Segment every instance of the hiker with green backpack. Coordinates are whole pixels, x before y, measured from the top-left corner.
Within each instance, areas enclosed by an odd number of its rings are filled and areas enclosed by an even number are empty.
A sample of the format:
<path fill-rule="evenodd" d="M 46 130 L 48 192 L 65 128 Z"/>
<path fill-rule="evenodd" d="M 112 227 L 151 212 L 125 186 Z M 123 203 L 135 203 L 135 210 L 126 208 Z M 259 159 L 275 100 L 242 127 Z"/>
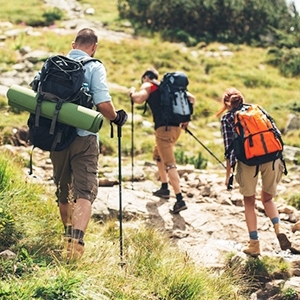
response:
<path fill-rule="evenodd" d="M 176 163 L 174 153 L 174 146 L 180 136 L 182 130 L 188 127 L 192 112 L 192 107 L 195 101 L 195 97 L 185 89 L 188 83 L 186 75 L 182 72 L 166 73 L 162 81 L 158 81 L 158 70 L 151 68 L 145 71 L 141 78 L 142 84 L 138 92 L 134 87 L 130 88 L 128 93 L 133 103 L 141 104 L 143 103 L 148 104 L 152 112 L 154 123 L 156 144 L 153 153 L 153 158 L 156 162 L 161 182 L 161 188 L 153 193 L 153 195 L 167 199 L 170 199 L 170 191 L 168 185 L 169 180 L 176 197 L 176 202 L 170 212 L 176 214 L 183 210 L 188 209 L 183 198 L 180 186 L 180 179 L 176 167 Z"/>
<path fill-rule="evenodd" d="M 239 185 L 239 191 L 243 196 L 246 222 L 249 235 L 249 244 L 242 251 L 251 256 L 256 257 L 261 254 L 258 232 L 257 216 L 255 211 L 256 189 L 259 175 L 261 176 L 262 188 L 260 197 L 266 214 L 270 219 L 273 225 L 274 230 L 282 250 L 291 249 L 291 244 L 283 230 L 280 222 L 278 210 L 273 200 L 276 193 L 277 186 L 285 170 L 285 166 L 282 154 L 283 146 L 280 133 L 273 120 L 264 109 L 257 105 L 244 103 L 244 98 L 240 91 L 233 87 L 226 89 L 222 99 L 223 108 L 215 115 L 220 116 L 223 112 L 227 111 L 221 118 L 221 126 L 225 149 L 226 167 L 226 178 L 225 183 L 226 187 L 233 169 L 236 169 L 235 179 Z"/>
<path fill-rule="evenodd" d="M 65 229 L 64 236 L 65 243 L 64 247 L 65 255 L 68 260 L 75 260 L 80 258 L 84 252 L 84 237 L 91 215 L 91 209 L 93 201 L 95 200 L 98 192 L 98 181 L 97 176 L 99 152 L 99 147 L 98 134 L 84 130 L 76 127 L 74 137 L 68 145 L 59 149 L 50 150 L 50 156 L 53 166 L 53 178 L 57 188 L 56 193 L 61 219 Z M 68 85 L 63 83 L 64 74 L 68 73 L 71 79 L 73 73 L 72 70 L 65 71 L 64 68 L 73 60 L 81 62 L 94 56 L 97 49 L 98 38 L 96 34 L 92 29 L 84 28 L 78 32 L 75 39 L 72 43 L 72 50 L 68 53 L 67 58 L 61 56 L 54 62 L 53 68 L 47 70 L 50 62 L 46 62 L 41 72 L 41 81 L 37 83 L 38 85 L 37 91 L 41 98 L 41 102 L 50 92 L 43 93 L 43 85 L 47 86 L 47 80 L 51 81 L 48 86 L 54 99 L 61 99 L 56 93 L 58 90 L 63 91 Z M 123 126 L 127 119 L 127 115 L 124 110 L 116 111 L 107 87 L 106 78 L 106 70 L 102 63 L 98 60 L 94 59 L 85 64 L 83 71 L 83 86 L 88 86 L 90 96 L 92 97 L 92 104 L 104 117 L 118 126 Z M 57 67 L 53 76 L 48 75 L 53 71 L 54 67 Z M 41 126 L 36 126 L 36 130 L 43 130 Z M 45 130 L 45 135 L 48 134 L 49 128 Z M 43 73 L 46 69 L 46 75 L 43 78 Z"/>

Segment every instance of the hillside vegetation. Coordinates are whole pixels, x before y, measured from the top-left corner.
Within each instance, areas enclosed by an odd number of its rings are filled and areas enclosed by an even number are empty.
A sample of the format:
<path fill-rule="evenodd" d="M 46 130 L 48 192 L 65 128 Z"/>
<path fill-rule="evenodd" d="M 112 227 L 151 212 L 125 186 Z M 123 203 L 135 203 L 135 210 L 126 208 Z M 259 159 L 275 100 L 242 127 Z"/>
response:
<path fill-rule="evenodd" d="M 209 42 L 216 41 L 239 43 L 245 43 L 253 45 L 262 45 L 266 43 L 274 42 L 278 41 L 274 35 L 274 31 L 280 31 L 284 34 L 289 34 L 292 28 L 298 30 L 300 22 L 298 13 L 292 1 L 289 5 L 286 0 L 250 0 L 246 1 L 242 0 L 200 0 L 196 1 L 190 0 L 182 0 L 166 1 L 154 0 L 150 2 L 141 0 L 119 0 L 118 4 L 120 16 L 124 18 L 128 18 L 133 24 L 137 31 L 147 28 L 148 30 L 161 32 L 165 39 L 175 41 L 183 41 L 190 45 L 194 45 L 201 41 Z M 269 35 L 268 39 L 264 38 Z"/>
<path fill-rule="evenodd" d="M 218 127 L 206 126 L 212 122 L 220 122 L 214 115 L 220 108 L 220 100 L 224 91 L 227 87 L 234 86 L 242 91 L 248 103 L 255 102 L 265 107 L 274 118 L 279 128 L 283 131 L 289 118 L 290 113 L 298 113 L 300 92 L 298 88 L 298 78 L 290 78 L 282 76 L 277 68 L 266 64 L 267 50 L 263 48 L 252 48 L 248 46 L 227 44 L 226 46 L 232 54 L 231 56 L 223 56 L 224 52 L 220 50 L 221 44 L 215 43 L 207 45 L 203 48 L 197 47 L 188 48 L 181 44 L 174 44 L 162 41 L 157 37 L 152 39 L 141 38 L 123 41 L 117 44 L 110 41 L 100 41 L 96 57 L 101 59 L 106 66 L 108 81 L 126 87 L 134 86 L 138 88 L 140 84 L 140 77 L 144 70 L 150 66 L 156 67 L 161 75 L 165 72 L 172 70 L 183 70 L 188 75 L 190 83 L 189 89 L 196 97 L 195 111 L 191 127 L 197 137 L 207 145 L 219 158 L 223 160 L 223 147 L 219 140 L 215 140 L 219 131 Z M 0 48 L 0 63 L 3 71 L 11 69 L 18 59 L 18 49 L 24 46 L 29 46 L 33 49 L 47 50 L 51 53 L 68 53 L 74 35 L 59 36 L 50 32 L 45 32 L 41 38 L 22 34 L 15 39 L 7 39 L 6 48 Z M 136 124 L 135 129 L 135 134 L 142 138 L 136 139 L 135 150 L 137 156 L 150 157 L 153 140 L 143 138 L 154 132 L 151 128 L 144 128 Z M 131 102 L 126 93 L 113 90 L 111 91 L 116 108 L 124 108 L 127 112 L 131 112 Z M 183 133 L 178 150 L 186 150 L 183 145 L 191 145 L 190 149 L 199 149 L 207 159 L 214 163 L 216 162 L 189 136 Z M 131 126 L 129 122 L 123 129 L 123 150 L 125 155 L 130 153 L 131 143 Z M 283 136 L 286 145 L 300 146 L 299 131 L 295 131 Z M 106 123 L 100 133 L 103 142 L 108 150 L 111 143 L 109 136 L 108 124 Z M 6 118 L 1 118 L 0 123 L 2 130 L 15 126 L 15 116 Z M 135 113 L 142 114 L 144 108 L 136 106 Z M 33 75 L 40 68 L 42 63 L 38 63 L 32 71 Z M 143 117 L 147 120 L 152 121 L 152 117 L 149 112 Z M 20 124 L 25 124 L 28 113 L 25 113 Z M 6 99 L 2 99 L 2 106 L 6 104 Z M 197 156 L 197 152 L 189 155 Z"/>

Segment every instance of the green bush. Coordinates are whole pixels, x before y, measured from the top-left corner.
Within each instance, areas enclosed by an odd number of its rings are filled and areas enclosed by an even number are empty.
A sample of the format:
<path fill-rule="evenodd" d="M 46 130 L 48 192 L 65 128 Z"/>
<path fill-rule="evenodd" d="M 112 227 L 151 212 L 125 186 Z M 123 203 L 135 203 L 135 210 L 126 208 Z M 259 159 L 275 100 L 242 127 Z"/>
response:
<path fill-rule="evenodd" d="M 26 21 L 26 24 L 30 26 L 37 27 L 54 25 L 55 21 L 60 20 L 62 19 L 64 15 L 62 10 L 56 7 L 52 9 L 45 12 L 40 16 L 29 17 Z M 22 15 L 22 19 L 17 20 L 17 23 L 22 23 L 24 20 Z"/>
<path fill-rule="evenodd" d="M 43 15 L 42 15 L 45 20 L 46 24 L 51 25 L 57 20 L 61 20 L 63 16 L 64 15 L 62 10 L 56 7 L 51 10 L 44 12 Z"/>
<path fill-rule="evenodd" d="M 118 0 L 118 7 L 121 18 L 126 18 L 130 20 L 136 29 L 141 27 L 160 32 L 169 33 L 169 39 L 173 40 L 175 38 L 187 43 L 195 43 L 189 38 L 192 37 L 199 41 L 204 40 L 207 42 L 214 40 L 238 43 L 246 42 L 259 41 L 263 35 L 267 36 L 271 32 L 271 28 L 280 29 L 286 32 L 292 27 L 298 28 L 299 17 L 294 10 L 288 8 L 285 0 L 279 0 L 275 1 L 269 0 L 262 1 L 258 0 L 252 0 L 248 1 L 240 0 L 213 0 L 209 1 L 203 0 L 170 0 L 166 1 L 158 0 L 149 1 L 141 0 Z"/>
<path fill-rule="evenodd" d="M 282 291 L 282 299 L 285 300 L 298 300 L 298 292 L 295 290 L 291 288 L 288 288 Z"/>
<path fill-rule="evenodd" d="M 194 156 L 190 157 L 187 156 L 184 151 L 180 150 L 176 150 L 175 153 L 175 158 L 177 163 L 183 165 L 190 164 L 194 165 L 196 169 L 205 169 L 207 166 L 207 160 L 204 158 L 203 157 L 201 152 L 199 152 L 197 157 Z"/>
<path fill-rule="evenodd" d="M 10 210 L 10 203 L 13 193 L 8 190 L 14 188 L 14 181 L 13 179 L 15 174 L 13 168 L 10 167 L 11 164 L 7 158 L 9 157 L 7 153 L 1 154 L 0 161 L 0 251 L 6 250 L 15 242 L 17 233 L 15 227 L 15 221 L 13 216 Z"/>
<path fill-rule="evenodd" d="M 5 279 L 9 276 L 14 277 L 20 277 L 25 273 L 32 273 L 34 270 L 34 264 L 32 259 L 25 248 L 21 248 L 20 250 L 14 259 L 0 261 L 0 278 Z M 0 291 L 0 295 L 0 296 L 4 296 L 1 293 Z"/>
<path fill-rule="evenodd" d="M 15 241 L 15 221 L 11 213 L 10 214 L 9 205 L 8 207 L 4 201 L 3 203 L 3 199 L 0 198 L 0 251 L 3 251 L 9 248 Z"/>
<path fill-rule="evenodd" d="M 266 62 L 274 66 L 278 67 L 282 75 L 288 77 L 294 77 L 300 75 L 300 49 L 298 48 L 290 48 L 292 49 L 285 48 L 279 49 L 281 48 L 270 48 L 268 51 L 267 55 Z"/>
<path fill-rule="evenodd" d="M 299 210 L 300 208 L 300 193 L 296 193 L 291 195 L 287 198 L 287 200 L 288 204 L 294 206 L 295 208 Z"/>

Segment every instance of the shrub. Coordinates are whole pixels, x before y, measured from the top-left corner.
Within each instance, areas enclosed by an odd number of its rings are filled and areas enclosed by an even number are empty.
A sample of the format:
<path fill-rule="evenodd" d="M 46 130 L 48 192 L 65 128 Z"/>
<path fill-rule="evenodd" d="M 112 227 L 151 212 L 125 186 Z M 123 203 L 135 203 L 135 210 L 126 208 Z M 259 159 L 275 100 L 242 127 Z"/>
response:
<path fill-rule="evenodd" d="M 293 206 L 294 207 L 299 210 L 300 208 L 300 193 L 296 193 L 291 195 L 287 198 L 287 200 L 288 204 Z"/>
<path fill-rule="evenodd" d="M 271 65 L 278 67 L 282 75 L 288 77 L 294 77 L 300 75 L 300 49 L 298 48 L 290 48 L 292 49 L 284 48 L 283 49 L 277 48 L 271 48 L 268 50 L 266 62 L 270 64 Z"/>
<path fill-rule="evenodd" d="M 269 28 L 281 29 L 286 32 L 293 24 L 297 29 L 298 16 L 295 12 L 289 10 L 285 1 L 281 0 L 274 1 L 268 0 L 263 1 L 257 0 L 244 1 L 240 0 L 214 0 L 210 1 L 200 0 L 196 1 L 190 0 L 177 0 L 169 1 L 155 0 L 151 1 L 139 0 L 118 0 L 118 7 L 121 18 L 126 18 L 130 20 L 136 28 L 140 27 L 149 28 L 151 31 L 170 32 L 169 39 L 180 38 L 182 42 L 191 43 L 190 36 L 198 40 L 204 39 L 208 42 L 214 40 L 238 43 L 246 42 L 250 44 L 251 42 L 256 40 L 260 41 L 261 35 L 266 36 L 272 30 Z"/>
<path fill-rule="evenodd" d="M 15 240 L 14 235 L 15 237 L 15 222 L 13 217 L 10 212 L 9 207 L 9 205 L 8 207 L 4 201 L 3 203 L 1 198 L 0 207 L 0 251 L 3 251 L 7 249 L 13 244 L 14 244 Z"/>
<path fill-rule="evenodd" d="M 175 158 L 177 163 L 183 165 L 190 164 L 194 165 L 196 169 L 205 169 L 207 166 L 207 160 L 204 158 L 203 157 L 201 152 L 199 152 L 197 157 L 194 156 L 190 157 L 187 156 L 184 151 L 180 150 L 176 150 L 175 153 Z"/>
<path fill-rule="evenodd" d="M 54 24 L 56 20 L 61 20 L 63 16 L 64 15 L 62 10 L 56 7 L 51 10 L 44 12 L 40 17 L 36 17 L 30 18 L 27 20 L 26 19 L 26 24 L 30 26 L 36 27 L 43 26 L 49 26 Z M 23 22 L 23 19 L 21 19 L 16 22 L 19 23 Z"/>

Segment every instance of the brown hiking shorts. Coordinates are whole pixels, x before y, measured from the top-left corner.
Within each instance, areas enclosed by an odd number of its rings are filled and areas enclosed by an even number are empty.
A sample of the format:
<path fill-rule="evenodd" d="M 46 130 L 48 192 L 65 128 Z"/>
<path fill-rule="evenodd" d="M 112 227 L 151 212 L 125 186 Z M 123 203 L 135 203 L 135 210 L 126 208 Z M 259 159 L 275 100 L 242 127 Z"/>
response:
<path fill-rule="evenodd" d="M 54 181 L 57 187 L 56 194 L 59 202 L 63 203 L 80 198 L 86 199 L 92 202 L 95 200 L 98 190 L 98 182 L 97 175 L 98 167 L 99 145 L 97 135 L 89 135 L 87 136 L 77 136 L 73 143 L 66 149 L 62 151 L 52 152 L 50 154 L 53 166 L 53 175 Z"/>
<path fill-rule="evenodd" d="M 274 196 L 276 195 L 277 186 L 281 179 L 283 173 L 284 167 L 281 160 L 279 158 L 274 162 L 270 162 L 263 164 L 259 166 L 258 174 L 255 177 L 256 170 L 256 166 L 249 166 L 239 161 L 238 161 L 236 174 L 235 178 L 239 185 L 239 189 L 240 193 L 244 196 L 252 196 L 256 194 L 256 189 L 258 182 L 259 177 L 261 177 L 261 187 L 263 191 Z"/>
<path fill-rule="evenodd" d="M 176 165 L 176 162 L 174 154 L 174 148 L 175 144 L 179 137 L 181 133 L 181 127 L 173 126 L 168 126 L 167 131 L 165 126 L 163 126 L 156 129 L 155 134 L 156 141 L 156 145 L 153 151 L 153 159 L 156 161 L 162 161 L 166 167 Z"/>

